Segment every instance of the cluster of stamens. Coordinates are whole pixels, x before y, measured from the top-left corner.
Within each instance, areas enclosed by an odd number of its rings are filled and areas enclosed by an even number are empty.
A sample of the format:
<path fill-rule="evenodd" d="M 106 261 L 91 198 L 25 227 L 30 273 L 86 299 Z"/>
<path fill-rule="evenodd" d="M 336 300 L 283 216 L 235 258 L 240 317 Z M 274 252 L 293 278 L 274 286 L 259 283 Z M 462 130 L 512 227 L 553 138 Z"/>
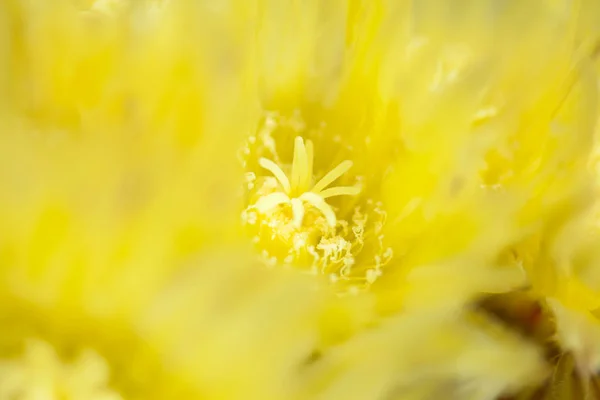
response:
<path fill-rule="evenodd" d="M 327 275 L 332 283 L 344 285 L 350 292 L 366 287 L 376 280 L 382 273 L 381 268 L 392 258 L 392 249 L 384 246 L 383 227 L 386 215 L 380 202 L 363 198 L 362 187 L 357 183 L 346 186 L 331 186 L 335 181 L 341 180 L 354 164 L 349 160 L 343 161 L 323 175 L 315 174 L 314 144 L 296 133 L 291 165 L 282 164 L 275 149 L 275 141 L 271 134 L 279 124 L 268 119 L 259 135 L 261 143 L 257 144 L 257 138 L 253 135 L 248 142 L 254 146 L 253 151 L 248 146 L 243 152 L 249 159 L 260 145 L 260 150 L 270 152 L 279 163 L 265 157 L 260 157 L 253 163 L 260 169 L 246 171 L 248 205 L 242 214 L 242 219 L 267 265 L 287 265 L 306 270 L 310 273 Z M 335 197 L 342 197 L 336 202 L 330 202 Z"/>

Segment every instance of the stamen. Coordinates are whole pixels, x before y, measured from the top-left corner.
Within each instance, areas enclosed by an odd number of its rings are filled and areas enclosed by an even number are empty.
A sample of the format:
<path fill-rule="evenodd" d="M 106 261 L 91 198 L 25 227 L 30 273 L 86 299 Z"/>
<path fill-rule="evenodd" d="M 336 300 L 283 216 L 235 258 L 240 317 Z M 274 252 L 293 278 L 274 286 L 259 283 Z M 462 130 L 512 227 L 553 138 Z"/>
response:
<path fill-rule="evenodd" d="M 289 180 L 281 168 L 277 164 L 270 160 L 265 158 L 259 158 L 259 165 L 265 169 L 271 172 L 278 181 L 282 186 L 285 192 L 289 194 L 291 191 L 291 186 Z"/>
<path fill-rule="evenodd" d="M 339 186 L 337 187 L 330 188 L 324 190 L 319 193 L 319 197 L 320 196 L 325 199 L 336 196 L 345 195 L 355 196 L 359 194 L 362 188 L 355 186 Z"/>
<path fill-rule="evenodd" d="M 307 189 L 303 187 L 306 180 L 306 176 L 308 168 L 307 152 L 302 137 L 298 136 L 295 139 L 294 153 L 292 165 L 291 178 L 291 186 L 295 193 L 296 194 L 304 192 Z"/>
<path fill-rule="evenodd" d="M 254 206 L 259 212 L 264 213 L 276 207 L 281 204 L 289 203 L 290 201 L 289 197 L 285 193 L 281 192 L 275 192 L 264 196 L 259 199 Z"/>
<path fill-rule="evenodd" d="M 324 189 L 330 184 L 344 174 L 351 168 L 353 164 L 351 160 L 346 160 L 341 163 L 328 173 L 320 180 L 316 184 L 312 190 L 314 193 L 318 193 Z"/>
<path fill-rule="evenodd" d="M 300 196 L 300 200 L 305 201 L 313 206 L 321 212 L 325 218 L 327 222 L 330 227 L 336 227 L 337 219 L 335 213 L 331 207 L 325 201 L 321 196 L 315 193 L 309 192 L 305 192 Z"/>
<path fill-rule="evenodd" d="M 304 216 L 304 206 L 302 202 L 299 198 L 293 198 L 292 200 L 291 198 L 291 203 L 293 219 L 294 226 L 299 229 L 302 225 L 303 220 Z"/>

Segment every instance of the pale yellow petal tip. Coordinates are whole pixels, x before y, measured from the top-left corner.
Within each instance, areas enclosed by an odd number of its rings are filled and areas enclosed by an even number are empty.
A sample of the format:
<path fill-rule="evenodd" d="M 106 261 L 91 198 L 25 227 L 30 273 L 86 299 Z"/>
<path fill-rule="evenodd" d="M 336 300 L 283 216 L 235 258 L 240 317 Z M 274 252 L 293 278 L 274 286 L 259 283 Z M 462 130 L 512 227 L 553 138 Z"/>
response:
<path fill-rule="evenodd" d="M 388 319 L 384 323 L 355 335 L 323 355 L 321 362 L 324 366 L 318 378 L 322 380 L 328 378 L 328 372 L 336 371 L 327 388 L 335 399 L 343 395 L 350 379 L 353 383 L 353 392 L 359 398 L 376 398 L 378 393 L 385 392 L 392 398 L 420 400 L 434 398 L 454 399 L 475 398 L 495 399 L 503 395 L 515 393 L 521 389 L 541 383 L 547 375 L 541 352 L 534 346 L 482 316 L 476 317 L 459 311 L 451 315 L 441 310 L 430 310 L 423 312 L 406 312 Z M 352 380 L 353 372 L 359 365 L 362 371 L 370 371 L 357 381 Z"/>
<path fill-rule="evenodd" d="M 567 307 L 557 299 L 548 297 L 547 302 L 554 314 L 556 322 L 557 340 L 562 348 L 573 353 L 575 360 L 576 366 L 580 373 L 587 376 L 594 373 L 600 369 L 600 321 L 589 311 L 573 309 Z"/>
<path fill-rule="evenodd" d="M 110 370 L 105 360 L 96 353 L 90 350 L 81 352 L 78 358 L 70 362 L 66 362 L 57 355 L 55 349 L 48 343 L 38 340 L 30 340 L 26 343 L 24 353 L 18 358 L 0 361 L 0 370 L 2 377 L 0 381 L 0 397 L 4 399 L 23 398 L 39 398 L 43 394 L 48 394 L 43 398 L 54 398 L 52 394 L 59 393 L 68 398 L 78 398 L 90 400 L 119 400 L 123 399 L 120 394 L 109 387 L 108 382 Z"/>

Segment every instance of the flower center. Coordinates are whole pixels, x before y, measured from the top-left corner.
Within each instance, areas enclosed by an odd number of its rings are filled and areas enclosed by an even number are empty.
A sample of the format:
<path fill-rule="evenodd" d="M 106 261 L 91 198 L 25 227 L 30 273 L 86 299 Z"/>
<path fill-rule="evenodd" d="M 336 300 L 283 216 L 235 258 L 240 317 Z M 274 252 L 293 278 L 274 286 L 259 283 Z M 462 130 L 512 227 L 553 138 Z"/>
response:
<path fill-rule="evenodd" d="M 381 275 L 381 267 L 387 263 L 392 255 L 391 249 L 384 247 L 382 230 L 386 215 L 380 203 L 366 197 L 359 182 L 362 177 L 356 177 L 354 185 L 334 186 L 335 181 L 348 179 L 347 174 L 353 166 L 353 161 L 344 160 L 323 174 L 315 174 L 314 146 L 312 140 L 306 140 L 295 130 L 291 165 L 282 163 L 276 149 L 276 142 L 272 134 L 280 127 L 286 127 L 284 119 L 275 120 L 267 117 L 258 139 L 252 135 L 244 150 L 246 167 L 250 164 L 255 153 L 270 153 L 272 157 L 255 157 L 255 170 L 247 169 L 247 206 L 242 214 L 242 221 L 262 255 L 267 265 L 283 264 L 303 269 L 310 273 L 327 275 L 332 283 L 339 284 L 349 291 L 356 291 L 369 285 Z M 305 126 L 294 121 L 300 127 Z"/>
<path fill-rule="evenodd" d="M 345 195 L 355 196 L 360 193 L 360 188 L 355 186 L 327 187 L 348 171 L 352 167 L 352 162 L 348 160 L 344 161 L 330 171 L 311 188 L 313 164 L 313 146 L 311 140 L 305 144 L 303 138 L 299 136 L 295 139 L 294 155 L 290 180 L 279 166 L 271 160 L 261 157 L 259 161 L 260 166 L 271 172 L 276 179 L 280 187 L 273 189 L 270 184 L 263 187 L 270 193 L 261 194 L 257 201 L 253 206 L 260 214 L 265 215 L 273 214 L 274 210 L 281 205 L 286 205 L 291 211 L 293 224 L 297 229 L 303 226 L 305 212 L 313 209 L 319 212 L 325 219 L 330 228 L 335 228 L 337 221 L 336 214 L 332 208 L 325 200 L 331 197 Z"/>

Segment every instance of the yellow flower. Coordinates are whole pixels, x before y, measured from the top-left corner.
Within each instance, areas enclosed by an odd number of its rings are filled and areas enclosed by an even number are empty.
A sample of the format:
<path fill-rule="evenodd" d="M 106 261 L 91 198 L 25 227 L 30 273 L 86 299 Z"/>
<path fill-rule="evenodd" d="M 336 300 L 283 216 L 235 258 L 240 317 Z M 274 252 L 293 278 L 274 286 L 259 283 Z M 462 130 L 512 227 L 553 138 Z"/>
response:
<path fill-rule="evenodd" d="M 590 21 L 581 26 L 560 2 L 481 2 L 323 0 L 188 1 L 0 1 L 0 322 L 0 398 L 133 399 L 308 399 L 312 398 L 493 399 L 539 383 L 547 375 L 539 349 L 475 308 L 475 300 L 490 292 L 504 293 L 531 284 L 533 296 L 547 299 L 559 324 L 559 343 L 575 353 L 573 364 L 591 371 L 597 364 L 593 331 L 572 310 L 589 312 L 594 302 L 592 247 L 567 238 L 581 234 L 577 215 L 592 184 L 585 171 L 596 116 Z M 507 262 L 510 249 L 530 238 L 542 240 L 539 251 L 516 251 L 523 267 Z M 572 271 L 557 263 L 579 253 L 587 259 Z"/>

